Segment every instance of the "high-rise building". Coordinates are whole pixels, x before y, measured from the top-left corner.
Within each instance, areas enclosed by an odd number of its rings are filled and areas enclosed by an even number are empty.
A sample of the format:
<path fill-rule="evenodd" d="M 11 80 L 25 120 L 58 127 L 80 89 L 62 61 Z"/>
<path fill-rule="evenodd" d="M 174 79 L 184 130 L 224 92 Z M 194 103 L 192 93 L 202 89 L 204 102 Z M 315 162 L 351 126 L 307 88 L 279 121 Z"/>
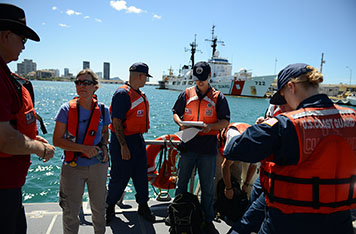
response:
<path fill-rule="evenodd" d="M 36 63 L 33 62 L 31 58 L 31 60 L 29 59 L 23 59 L 25 60 L 21 63 L 17 63 L 17 74 L 22 75 L 27 75 L 29 72 L 36 71 L 36 67 L 37 67 Z"/>
<path fill-rule="evenodd" d="M 90 62 L 88 61 L 83 61 L 83 69 L 90 69 Z"/>
<path fill-rule="evenodd" d="M 104 80 L 109 80 L 110 78 L 110 63 L 108 62 L 104 62 L 104 66 L 103 70 L 105 71 L 103 71 L 104 75 Z"/>
<path fill-rule="evenodd" d="M 69 77 L 69 68 L 64 68 L 64 77 Z"/>

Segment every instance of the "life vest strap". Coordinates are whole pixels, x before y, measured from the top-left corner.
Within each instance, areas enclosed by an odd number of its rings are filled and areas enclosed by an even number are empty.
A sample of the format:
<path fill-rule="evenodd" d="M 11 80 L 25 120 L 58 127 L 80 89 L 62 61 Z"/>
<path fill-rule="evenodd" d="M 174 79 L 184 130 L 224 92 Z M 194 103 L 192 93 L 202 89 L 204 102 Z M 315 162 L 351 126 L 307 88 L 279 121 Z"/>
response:
<path fill-rule="evenodd" d="M 264 175 L 268 177 L 271 181 L 270 191 L 265 190 L 265 194 L 269 199 L 271 203 L 276 202 L 284 204 L 305 207 L 311 207 L 315 209 L 319 209 L 321 207 L 326 207 L 335 208 L 343 206 L 348 206 L 356 203 L 356 198 L 353 198 L 353 193 L 356 182 L 356 175 L 353 175 L 349 178 L 326 179 L 322 179 L 318 177 L 308 178 L 297 178 L 288 176 L 278 175 L 274 173 L 270 173 L 264 170 Z M 312 185 L 312 201 L 305 201 L 283 198 L 275 196 L 274 192 L 275 182 L 277 180 L 290 183 L 299 184 L 308 184 Z M 349 184 L 349 194 L 348 199 L 342 201 L 327 203 L 320 202 L 319 197 L 320 185 L 341 185 L 343 184 Z"/>

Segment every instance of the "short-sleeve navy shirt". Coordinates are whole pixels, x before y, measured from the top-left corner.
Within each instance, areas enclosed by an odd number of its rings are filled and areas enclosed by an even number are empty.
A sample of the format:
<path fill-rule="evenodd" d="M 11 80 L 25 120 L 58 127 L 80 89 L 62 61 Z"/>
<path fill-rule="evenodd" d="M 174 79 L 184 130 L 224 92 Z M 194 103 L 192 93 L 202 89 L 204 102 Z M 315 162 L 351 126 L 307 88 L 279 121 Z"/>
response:
<path fill-rule="evenodd" d="M 112 121 L 115 117 L 123 121 L 127 120 L 126 119 L 126 114 L 129 110 L 131 107 L 131 102 L 130 97 L 127 91 L 123 88 L 118 88 L 113 95 L 111 105 L 111 115 Z M 126 136 L 126 141 L 141 141 L 142 137 L 141 134 L 132 134 L 134 135 Z M 140 92 L 140 91 L 135 90 L 135 91 Z M 128 84 L 127 82 L 124 84 Z M 112 133 L 112 135 L 116 135 L 114 134 Z"/>
<path fill-rule="evenodd" d="M 189 151 L 202 154 L 213 155 L 217 155 L 217 136 L 213 135 L 197 135 L 191 140 L 182 145 Z M 218 96 L 216 107 L 217 116 L 219 120 L 225 119 L 230 121 L 230 111 L 227 100 L 221 92 Z M 184 114 L 186 103 L 186 91 L 182 91 L 178 97 L 172 109 L 173 114 L 177 114 L 181 119 Z M 197 94 L 200 100 L 206 96 L 201 94 L 196 86 L 195 86 Z M 211 87 L 208 88 L 211 89 Z"/>

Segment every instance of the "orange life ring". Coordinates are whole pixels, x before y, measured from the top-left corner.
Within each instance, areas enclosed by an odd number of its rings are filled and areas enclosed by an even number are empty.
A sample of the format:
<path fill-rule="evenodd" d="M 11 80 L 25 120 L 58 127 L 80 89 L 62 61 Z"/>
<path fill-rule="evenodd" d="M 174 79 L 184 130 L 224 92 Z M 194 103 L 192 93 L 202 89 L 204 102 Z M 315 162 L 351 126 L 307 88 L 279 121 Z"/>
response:
<path fill-rule="evenodd" d="M 147 155 L 147 167 L 148 181 L 154 186 L 161 189 L 174 189 L 176 186 L 176 178 L 177 180 L 176 171 L 176 164 L 178 156 L 178 152 L 176 148 L 167 144 L 168 158 L 164 160 L 160 168 L 156 168 L 155 163 L 155 159 L 162 149 L 162 145 L 148 145 L 146 149 Z M 166 139 L 167 141 L 172 140 L 181 140 L 175 135 L 165 135 L 154 139 L 157 140 L 162 140 Z"/>

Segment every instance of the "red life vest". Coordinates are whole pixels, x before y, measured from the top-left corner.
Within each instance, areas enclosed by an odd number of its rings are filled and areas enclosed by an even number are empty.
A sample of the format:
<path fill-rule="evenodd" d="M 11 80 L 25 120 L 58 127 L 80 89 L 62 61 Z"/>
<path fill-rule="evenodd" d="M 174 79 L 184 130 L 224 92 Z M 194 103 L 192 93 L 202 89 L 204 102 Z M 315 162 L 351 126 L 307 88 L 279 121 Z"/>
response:
<path fill-rule="evenodd" d="M 186 89 L 186 101 L 185 112 L 183 116 L 183 121 L 202 121 L 207 124 L 210 123 L 216 123 L 218 120 L 216 110 L 216 105 L 217 101 L 220 91 L 217 91 L 212 87 L 201 101 L 196 92 L 195 86 Z M 217 130 L 212 130 L 206 133 L 199 132 L 199 135 L 216 135 L 220 132 Z"/>
<path fill-rule="evenodd" d="M 92 107 L 84 139 L 82 144 L 87 145 L 94 145 L 94 139 L 95 139 L 100 120 L 101 113 L 95 94 L 92 99 Z M 67 127 L 67 138 L 72 140 L 77 143 L 80 116 L 79 109 L 80 109 L 78 96 L 69 102 L 69 107 Z M 79 152 L 68 151 L 64 151 L 65 157 L 65 162 L 76 162 L 78 156 L 83 156 L 88 158 L 88 156 Z M 72 165 L 75 166 L 75 163 Z"/>
<path fill-rule="evenodd" d="M 235 128 L 241 135 L 248 127 L 252 126 L 246 123 L 230 123 L 228 126 L 220 131 L 219 132 L 217 136 L 218 140 L 218 145 L 219 151 L 222 156 L 224 156 L 224 150 L 226 142 L 227 136 L 226 136 L 229 129 L 231 128 Z"/>
<path fill-rule="evenodd" d="M 30 92 L 25 88 L 21 81 L 27 81 L 26 79 L 3 72 L 2 67 L 0 72 L 3 77 L 8 79 L 10 85 L 16 93 L 16 98 L 18 99 L 19 107 L 17 112 L 11 114 L 10 119 L 10 124 L 16 129 L 23 134 L 32 139 L 36 139 L 37 132 L 36 119 L 36 115 L 33 104 Z M 25 182 L 26 177 L 28 169 L 31 163 L 30 159 L 30 155 L 12 155 L 0 152 L 1 163 L 0 172 L 0 176 L 7 179 L 1 179 L 0 186 L 1 189 L 14 188 L 22 187 Z"/>
<path fill-rule="evenodd" d="M 126 114 L 123 122 L 124 130 L 124 135 L 142 134 L 148 131 L 149 127 L 149 104 L 145 95 L 143 92 L 135 90 L 130 86 L 125 84 L 119 88 L 125 89 L 129 95 L 131 104 L 129 110 Z M 108 127 L 114 132 L 115 132 L 111 123 Z M 111 106 L 110 109 L 111 111 Z"/>
<path fill-rule="evenodd" d="M 32 139 L 36 139 L 37 132 L 36 119 L 36 115 L 32 100 L 31 95 L 27 89 L 20 82 L 16 81 L 20 79 L 24 80 L 26 79 L 16 76 L 11 80 L 11 82 L 18 95 L 17 97 L 20 101 L 21 105 L 17 113 L 11 114 L 10 120 L 10 124 L 16 129 L 23 134 L 27 136 Z M 11 157 L 12 155 L 0 152 L 1 155 Z"/>
<path fill-rule="evenodd" d="M 282 114 L 290 119 L 295 127 L 298 136 L 300 157 L 299 161 L 297 165 L 291 165 L 281 166 L 269 161 L 264 161 L 261 166 L 261 183 L 265 192 L 267 205 L 278 209 L 285 213 L 324 213 L 326 214 L 356 208 L 356 189 L 355 185 L 356 181 L 356 112 L 352 109 L 340 107 L 336 105 L 330 108 L 307 108 Z"/>

